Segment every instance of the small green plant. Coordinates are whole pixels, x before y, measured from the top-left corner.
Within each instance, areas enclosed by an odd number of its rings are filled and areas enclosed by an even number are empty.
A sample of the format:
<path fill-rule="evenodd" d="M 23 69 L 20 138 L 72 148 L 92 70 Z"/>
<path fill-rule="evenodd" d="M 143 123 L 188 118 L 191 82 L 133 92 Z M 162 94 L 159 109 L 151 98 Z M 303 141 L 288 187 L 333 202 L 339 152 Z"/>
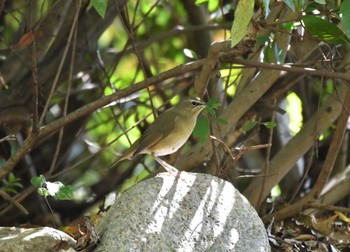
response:
<path fill-rule="evenodd" d="M 23 188 L 23 186 L 21 182 L 21 179 L 17 177 L 12 173 L 9 173 L 9 174 L 7 178 L 8 179 L 4 179 L 3 182 L 2 190 L 8 193 L 17 193 L 17 188 Z"/>
<path fill-rule="evenodd" d="M 72 186 L 68 185 L 64 185 L 62 182 L 58 181 L 50 182 L 46 181 L 46 178 L 42 175 L 34 177 L 31 180 L 31 184 L 35 187 L 37 188 L 37 192 L 42 196 L 47 197 L 47 196 L 51 196 L 58 200 L 68 200 L 72 199 L 73 193 L 73 191 Z"/>

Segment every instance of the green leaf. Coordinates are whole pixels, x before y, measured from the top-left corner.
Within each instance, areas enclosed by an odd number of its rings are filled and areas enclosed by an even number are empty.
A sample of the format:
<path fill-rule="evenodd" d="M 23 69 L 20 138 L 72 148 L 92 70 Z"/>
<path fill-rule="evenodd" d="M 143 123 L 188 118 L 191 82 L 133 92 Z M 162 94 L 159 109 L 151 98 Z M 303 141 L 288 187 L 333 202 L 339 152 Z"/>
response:
<path fill-rule="evenodd" d="M 314 16 L 310 15 L 306 15 L 302 17 L 302 21 L 305 27 L 310 34 L 315 37 L 325 42 L 337 45 L 340 44 L 348 45 L 349 44 L 349 40 L 343 32 L 334 24 L 330 22 L 319 17 Z"/>
<path fill-rule="evenodd" d="M 17 182 L 11 184 L 13 188 L 14 187 L 23 188 L 23 185 L 21 183 Z"/>
<path fill-rule="evenodd" d="M 350 0 L 344 0 L 341 4 L 339 9 L 341 14 L 340 17 L 341 22 L 344 29 L 345 33 L 348 38 L 350 38 Z"/>
<path fill-rule="evenodd" d="M 221 104 L 219 103 L 217 98 L 211 98 L 207 103 L 209 106 L 215 109 L 219 107 Z"/>
<path fill-rule="evenodd" d="M 209 12 L 213 12 L 218 9 L 220 5 L 219 0 L 212 0 L 208 1 L 208 8 Z"/>
<path fill-rule="evenodd" d="M 91 0 L 91 3 L 92 5 L 100 16 L 103 18 L 104 18 L 108 3 L 108 0 Z"/>
<path fill-rule="evenodd" d="M 286 22 L 279 24 L 279 25 L 278 27 L 284 30 L 289 31 L 293 30 L 295 27 L 295 23 L 293 22 Z"/>
<path fill-rule="evenodd" d="M 199 142 L 203 144 L 206 140 L 209 135 L 210 129 L 209 120 L 208 118 L 203 116 L 199 116 L 197 120 L 197 122 L 193 132 L 193 136 L 199 140 Z"/>
<path fill-rule="evenodd" d="M 44 176 L 42 175 L 34 177 L 31 179 L 31 183 L 34 187 L 38 188 L 43 187 L 44 183 L 45 185 L 46 180 Z"/>
<path fill-rule="evenodd" d="M 254 12 L 254 0 L 246 0 L 242 1 L 239 1 L 237 7 L 235 11 L 233 24 L 231 30 L 231 47 L 233 47 L 239 43 L 244 37 L 247 31 L 247 29 Z"/>
<path fill-rule="evenodd" d="M 195 51 L 191 50 L 187 48 L 186 48 L 182 51 L 184 51 L 184 53 L 188 58 L 195 59 L 195 60 L 199 58 L 198 57 Z"/>
<path fill-rule="evenodd" d="M 271 121 L 269 122 L 265 122 L 261 124 L 263 125 L 267 128 L 269 129 L 273 128 L 277 126 L 277 123 L 275 121 Z"/>
<path fill-rule="evenodd" d="M 13 188 L 4 188 L 3 190 L 8 193 L 12 193 L 16 194 L 17 192 L 17 190 Z"/>
<path fill-rule="evenodd" d="M 47 189 L 45 188 L 41 187 L 37 189 L 38 194 L 42 196 L 46 197 L 50 195 Z"/>
<path fill-rule="evenodd" d="M 296 9 L 295 7 L 294 0 L 284 0 L 284 2 L 294 13 Z"/>
<path fill-rule="evenodd" d="M 59 188 L 59 190 L 56 195 L 56 198 L 59 200 L 71 200 L 73 196 L 73 190 L 72 186 L 68 185 L 66 186 L 62 186 L 64 187 Z"/>
<path fill-rule="evenodd" d="M 213 116 L 215 116 L 216 112 L 214 108 L 210 107 L 208 107 L 203 110 Z"/>
<path fill-rule="evenodd" d="M 12 172 L 10 174 L 9 172 L 8 179 L 9 184 L 10 183 L 15 181 L 16 179 L 16 178 Z"/>
<path fill-rule="evenodd" d="M 207 103 L 208 107 L 203 110 L 213 116 L 217 115 L 216 114 L 215 108 L 216 110 L 221 104 L 219 103 L 217 98 L 211 98 Z"/>
<path fill-rule="evenodd" d="M 254 121 L 249 121 L 245 123 L 243 127 L 243 130 L 246 132 L 250 130 L 256 126 L 258 122 Z"/>
<path fill-rule="evenodd" d="M 16 177 L 12 172 L 10 173 L 9 173 L 7 178 L 5 179 L 3 179 L 3 184 L 2 188 L 5 192 L 12 193 L 17 193 L 16 187 L 17 188 L 23 188 L 23 185 L 21 183 L 21 178 Z"/>
<path fill-rule="evenodd" d="M 21 178 L 16 177 L 12 172 L 10 174 L 9 172 L 8 180 L 8 184 L 11 185 L 16 185 L 14 186 L 20 185 L 22 187 L 21 183 L 19 182 L 21 182 Z"/>
<path fill-rule="evenodd" d="M 305 1 L 303 0 L 295 0 L 298 13 L 299 12 L 301 12 L 302 11 L 305 4 Z"/>

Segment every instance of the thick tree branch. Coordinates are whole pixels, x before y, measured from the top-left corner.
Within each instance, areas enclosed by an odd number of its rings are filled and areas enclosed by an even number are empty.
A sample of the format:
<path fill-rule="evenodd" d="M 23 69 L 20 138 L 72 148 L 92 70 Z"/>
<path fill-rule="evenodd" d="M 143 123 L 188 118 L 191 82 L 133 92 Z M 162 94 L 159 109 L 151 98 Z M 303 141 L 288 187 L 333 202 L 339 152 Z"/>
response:
<path fill-rule="evenodd" d="M 291 205 L 282 209 L 279 211 L 273 214 L 275 221 L 278 221 L 292 216 L 302 211 L 305 206 L 311 202 L 317 200 L 321 192 L 328 180 L 333 168 L 338 153 L 341 146 L 345 131 L 346 130 L 349 116 L 350 100 L 350 90 L 348 87 L 345 92 L 346 92 L 344 103 L 342 107 L 341 111 L 335 132 L 331 142 L 330 147 L 327 154 L 326 159 L 320 172 L 317 180 L 314 186 L 310 192 L 305 196 L 298 201 Z M 324 120 L 324 118 L 321 119 Z"/>
<path fill-rule="evenodd" d="M 191 72 L 198 71 L 201 67 L 204 61 L 200 60 L 195 62 L 189 63 L 185 65 L 181 65 L 158 75 L 159 76 L 152 77 L 144 81 L 137 83 L 130 87 L 117 92 L 108 96 L 103 97 L 71 113 L 66 116 L 59 119 L 47 125 L 40 128 L 39 134 L 35 135 L 31 133 L 29 136 L 24 142 L 20 149 L 12 156 L 0 170 L 0 179 L 5 177 L 14 167 L 21 158 L 30 151 L 35 144 L 49 135 L 56 132 L 61 128 L 88 114 L 93 113 L 94 111 L 120 99 L 143 89 L 147 86 L 147 83 L 151 83 L 154 85 L 158 85 L 163 81 L 173 77 L 179 76 L 179 75 Z"/>
<path fill-rule="evenodd" d="M 318 70 L 306 67 L 295 66 L 286 64 L 282 65 L 270 63 L 266 63 L 238 58 L 234 55 L 230 55 L 230 53 L 228 53 L 221 56 L 220 59 L 223 62 L 229 63 L 238 64 L 245 66 L 257 68 L 261 68 L 281 71 L 288 72 L 298 73 L 306 75 L 311 75 L 329 78 L 341 79 L 346 81 L 350 81 L 350 75 L 346 73 L 326 71 L 324 70 Z"/>

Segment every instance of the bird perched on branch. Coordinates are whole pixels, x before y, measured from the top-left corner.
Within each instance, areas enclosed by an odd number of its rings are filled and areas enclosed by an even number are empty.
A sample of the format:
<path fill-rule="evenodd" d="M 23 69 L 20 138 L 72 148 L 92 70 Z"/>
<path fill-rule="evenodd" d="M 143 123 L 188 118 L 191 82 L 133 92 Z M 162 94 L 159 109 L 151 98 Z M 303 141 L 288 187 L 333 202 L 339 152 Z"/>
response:
<path fill-rule="evenodd" d="M 181 147 L 183 146 L 190 136 L 196 124 L 197 117 L 203 109 L 207 107 L 206 103 L 195 99 L 186 99 L 161 114 L 146 130 L 139 139 L 135 141 L 127 151 L 113 162 L 112 166 L 123 160 L 130 158 L 139 154 L 151 154 L 155 159 L 158 162 L 169 172 L 173 174 L 178 172 L 176 168 L 168 164 L 159 158 L 157 157 L 174 153 Z"/>

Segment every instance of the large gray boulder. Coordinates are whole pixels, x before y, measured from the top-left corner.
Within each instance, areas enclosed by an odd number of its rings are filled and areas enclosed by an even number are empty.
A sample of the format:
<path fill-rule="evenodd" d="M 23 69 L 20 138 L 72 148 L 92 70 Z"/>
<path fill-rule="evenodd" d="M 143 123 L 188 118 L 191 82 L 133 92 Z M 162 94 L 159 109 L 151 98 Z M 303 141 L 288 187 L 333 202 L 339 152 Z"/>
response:
<path fill-rule="evenodd" d="M 242 252 L 271 251 L 264 225 L 256 212 L 246 199 L 235 189 L 231 183 L 210 175 L 181 172 L 181 176 L 176 178 L 168 173 L 164 173 L 135 185 L 121 195 L 96 227 L 102 241 L 94 251 L 223 251 L 237 251 Z"/>
<path fill-rule="evenodd" d="M 74 247 L 76 243 L 74 239 L 65 233 L 61 231 L 49 227 L 27 228 L 5 227 L 0 227 L 0 252 L 26 252 L 30 251 L 51 252 L 53 251 L 58 252 L 69 252 L 76 251 L 71 247 Z"/>

